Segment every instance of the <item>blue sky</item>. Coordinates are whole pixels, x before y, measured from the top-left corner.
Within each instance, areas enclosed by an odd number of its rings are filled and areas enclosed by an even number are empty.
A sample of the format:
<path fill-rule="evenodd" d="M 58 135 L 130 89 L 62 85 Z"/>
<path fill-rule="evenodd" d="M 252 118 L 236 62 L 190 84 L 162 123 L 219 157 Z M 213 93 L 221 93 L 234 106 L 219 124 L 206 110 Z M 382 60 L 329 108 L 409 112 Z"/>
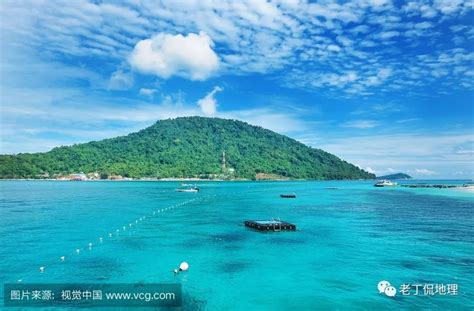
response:
<path fill-rule="evenodd" d="M 417 1 L 362 0 L 351 2 L 329 1 L 237 1 L 233 3 L 225 1 L 94 1 L 79 0 L 75 1 L 1 1 L 0 6 L 1 45 L 0 49 L 1 153 L 12 153 L 46 151 L 56 146 L 114 137 L 144 128 L 161 119 L 180 116 L 199 115 L 238 119 L 282 133 L 314 147 L 323 149 L 378 175 L 401 171 L 419 178 L 473 178 L 474 174 L 474 47 L 474 2 L 453 0 Z"/>

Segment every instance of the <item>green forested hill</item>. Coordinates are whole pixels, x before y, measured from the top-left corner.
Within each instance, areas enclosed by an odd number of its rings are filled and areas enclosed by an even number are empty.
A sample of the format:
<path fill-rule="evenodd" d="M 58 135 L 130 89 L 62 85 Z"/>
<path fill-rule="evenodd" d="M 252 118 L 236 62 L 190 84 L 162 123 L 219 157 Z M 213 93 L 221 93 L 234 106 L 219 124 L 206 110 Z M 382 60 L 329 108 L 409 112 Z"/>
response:
<path fill-rule="evenodd" d="M 222 153 L 225 149 L 227 165 L 235 169 L 234 177 L 253 179 L 259 173 L 295 179 L 348 179 L 373 178 L 376 177 L 322 150 L 311 148 L 288 137 L 240 121 L 199 117 L 184 117 L 159 121 L 146 129 L 121 137 L 57 148 L 45 153 L 9 155 L 0 155 L 0 178 L 34 178 L 46 172 L 50 175 L 83 172 L 98 172 L 103 176 L 114 174 L 126 177 L 205 177 L 211 174 L 220 174 Z"/>

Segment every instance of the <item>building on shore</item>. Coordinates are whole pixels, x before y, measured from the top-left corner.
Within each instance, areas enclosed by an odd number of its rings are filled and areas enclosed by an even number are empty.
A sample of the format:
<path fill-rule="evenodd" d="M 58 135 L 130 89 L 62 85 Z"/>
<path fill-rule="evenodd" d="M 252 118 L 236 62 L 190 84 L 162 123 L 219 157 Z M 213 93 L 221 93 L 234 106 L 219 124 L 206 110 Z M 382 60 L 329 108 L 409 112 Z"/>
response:
<path fill-rule="evenodd" d="M 100 174 L 97 172 L 91 172 L 93 173 L 88 173 L 87 176 L 88 179 L 91 180 L 96 180 L 100 179 Z"/>

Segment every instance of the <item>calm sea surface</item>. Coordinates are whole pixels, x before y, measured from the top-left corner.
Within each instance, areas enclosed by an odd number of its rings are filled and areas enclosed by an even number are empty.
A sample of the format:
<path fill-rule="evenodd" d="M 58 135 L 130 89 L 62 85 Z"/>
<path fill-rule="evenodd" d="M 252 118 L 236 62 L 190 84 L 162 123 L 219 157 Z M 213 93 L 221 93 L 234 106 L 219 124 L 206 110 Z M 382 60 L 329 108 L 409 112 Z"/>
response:
<path fill-rule="evenodd" d="M 242 310 L 375 309 L 449 309 L 472 310 L 474 295 L 474 194 L 450 189 L 373 188 L 373 182 L 357 181 L 291 182 L 200 182 L 201 193 L 177 193 L 178 182 L 66 182 L 44 181 L 0 181 L 0 282 L 7 283 L 22 279 L 24 283 L 104 282 L 109 283 L 147 282 L 182 283 L 184 297 L 183 310 Z M 387 297 L 377 292 L 377 282 L 387 280 L 398 289 L 403 284 L 458 284 L 458 295 L 424 296 L 422 289 L 418 295 Z M 244 228 L 243 220 L 279 218 L 297 225 L 297 232 L 261 233 Z M 171 272 L 182 261 L 187 261 L 191 269 L 176 276 Z M 152 215 L 152 212 L 187 201 L 185 205 Z M 281 199 L 278 194 L 296 192 L 297 199 Z M 124 231 L 122 227 L 144 216 L 144 220 Z M 64 263 L 59 262 L 59 256 L 67 256 Z M 45 273 L 39 273 L 39 266 L 45 266 Z M 3 290 L 0 303 L 3 307 Z"/>

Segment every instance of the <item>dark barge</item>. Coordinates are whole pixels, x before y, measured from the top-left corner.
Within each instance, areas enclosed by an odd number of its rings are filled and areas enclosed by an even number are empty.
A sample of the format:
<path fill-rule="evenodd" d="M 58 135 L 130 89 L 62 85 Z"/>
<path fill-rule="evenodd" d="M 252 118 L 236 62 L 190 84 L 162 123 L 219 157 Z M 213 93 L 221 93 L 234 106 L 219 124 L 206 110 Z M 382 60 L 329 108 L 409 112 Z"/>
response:
<path fill-rule="evenodd" d="M 296 195 L 294 194 L 280 194 L 280 197 L 283 198 L 296 198 Z"/>
<path fill-rule="evenodd" d="M 259 231 L 274 231 L 276 232 L 281 231 L 296 231 L 296 225 L 290 223 L 277 220 L 256 221 L 252 221 L 248 220 L 244 222 L 245 226 Z"/>

